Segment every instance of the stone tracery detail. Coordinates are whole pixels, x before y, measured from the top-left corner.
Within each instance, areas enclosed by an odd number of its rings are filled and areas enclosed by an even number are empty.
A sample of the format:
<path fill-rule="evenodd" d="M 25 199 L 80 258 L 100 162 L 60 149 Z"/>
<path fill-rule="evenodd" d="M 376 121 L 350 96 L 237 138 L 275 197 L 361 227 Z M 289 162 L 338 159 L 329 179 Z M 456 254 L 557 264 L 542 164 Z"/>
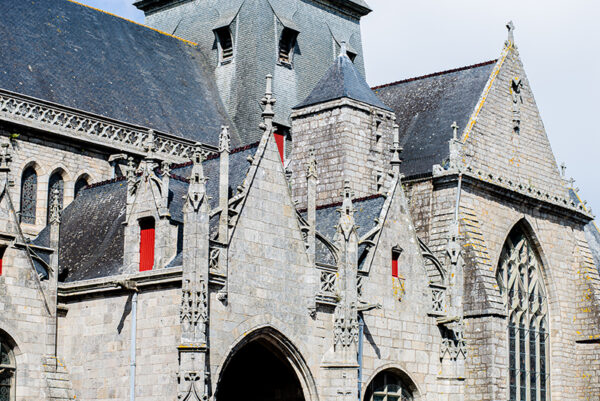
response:
<path fill-rule="evenodd" d="M 339 346 L 346 348 L 358 343 L 359 327 L 357 316 L 357 309 L 355 305 L 349 305 L 347 306 L 338 306 L 335 311 L 334 318 L 334 343 L 336 347 Z"/>
<path fill-rule="evenodd" d="M 547 301 L 545 288 L 541 274 L 541 264 L 531 242 L 521 230 L 516 230 L 511 233 L 504 246 L 501 256 L 497 273 L 497 281 L 505 302 L 509 318 L 508 329 L 509 353 L 509 389 L 511 401 L 546 401 L 549 375 L 547 368 L 548 347 L 547 310 Z"/>

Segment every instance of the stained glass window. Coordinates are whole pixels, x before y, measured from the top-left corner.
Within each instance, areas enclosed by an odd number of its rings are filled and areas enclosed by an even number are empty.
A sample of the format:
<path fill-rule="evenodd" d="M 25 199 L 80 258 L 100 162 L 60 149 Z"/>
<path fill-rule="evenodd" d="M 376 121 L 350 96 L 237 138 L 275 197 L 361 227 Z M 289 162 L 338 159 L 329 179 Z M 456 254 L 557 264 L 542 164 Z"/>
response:
<path fill-rule="evenodd" d="M 82 190 L 89 184 L 87 178 L 84 176 L 82 176 L 76 181 L 74 191 L 74 197 L 76 198 L 80 192 Z"/>
<path fill-rule="evenodd" d="M 3 341 L 0 336 L 0 401 L 11 401 L 14 399 L 14 395 L 15 387 L 14 389 L 15 372 L 16 372 L 14 360 L 11 349 Z"/>
<path fill-rule="evenodd" d="M 33 167 L 27 167 L 22 174 L 21 187 L 21 222 L 28 224 L 35 224 L 36 222 L 37 185 L 37 175 Z"/>
<path fill-rule="evenodd" d="M 547 303 L 545 287 L 541 275 L 541 264 L 532 244 L 523 231 L 517 229 L 510 234 L 504 246 L 501 256 L 497 273 L 497 281 L 505 301 L 509 318 L 508 329 L 509 363 L 509 401 L 546 401 L 549 376 L 547 369 L 547 362 L 548 332 L 546 328 L 547 312 Z"/>
<path fill-rule="evenodd" d="M 368 388 L 365 399 L 369 401 L 413 401 L 413 397 L 412 393 L 404 381 L 397 375 L 389 371 L 385 371 L 378 374 Z"/>
<path fill-rule="evenodd" d="M 64 181 L 60 172 L 55 172 L 50 176 L 48 189 L 48 193 L 47 221 L 49 221 L 51 206 L 53 199 L 55 195 L 54 194 L 55 190 L 58 190 L 59 210 L 62 210 L 63 206 L 64 192 Z"/>

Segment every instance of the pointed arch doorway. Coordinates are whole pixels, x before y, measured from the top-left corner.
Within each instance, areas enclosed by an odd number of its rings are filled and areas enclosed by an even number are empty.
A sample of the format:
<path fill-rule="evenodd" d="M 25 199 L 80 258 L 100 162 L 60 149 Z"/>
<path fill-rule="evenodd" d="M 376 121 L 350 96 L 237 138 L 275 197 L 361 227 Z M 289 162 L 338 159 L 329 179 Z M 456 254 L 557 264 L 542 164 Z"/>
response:
<path fill-rule="evenodd" d="M 249 336 L 232 351 L 222 370 L 216 391 L 215 401 L 236 401 L 242 399 L 246 401 L 309 401 L 314 398 L 310 396 L 310 384 L 306 383 L 308 372 L 303 360 L 289 341 L 275 330 L 266 329 Z M 306 398 L 305 393 L 309 393 Z"/>

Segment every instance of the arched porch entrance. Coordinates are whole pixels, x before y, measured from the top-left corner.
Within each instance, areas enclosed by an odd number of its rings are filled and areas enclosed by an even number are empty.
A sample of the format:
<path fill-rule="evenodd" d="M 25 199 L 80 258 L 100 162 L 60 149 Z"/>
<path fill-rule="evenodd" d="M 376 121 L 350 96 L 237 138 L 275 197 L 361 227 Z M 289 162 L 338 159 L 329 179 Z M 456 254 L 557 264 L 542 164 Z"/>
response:
<path fill-rule="evenodd" d="M 216 401 L 236 401 L 241 399 L 249 401 L 308 401 L 315 400 L 314 386 L 306 365 L 297 351 L 287 339 L 273 329 L 267 328 L 247 336 L 231 353 L 221 372 L 215 395 Z"/>

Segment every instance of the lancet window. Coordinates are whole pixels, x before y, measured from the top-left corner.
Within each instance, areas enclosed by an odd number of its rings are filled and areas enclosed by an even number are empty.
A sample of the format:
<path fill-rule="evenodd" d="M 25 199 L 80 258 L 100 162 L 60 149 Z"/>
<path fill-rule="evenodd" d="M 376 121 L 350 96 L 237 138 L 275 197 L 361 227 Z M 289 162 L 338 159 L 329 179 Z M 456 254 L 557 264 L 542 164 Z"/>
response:
<path fill-rule="evenodd" d="M 37 175 L 35 169 L 32 167 L 28 167 L 23 172 L 21 182 L 21 222 L 28 224 L 35 224 L 36 222 L 37 187 Z"/>
<path fill-rule="evenodd" d="M 14 355 L 10 346 L 6 343 L 2 337 L 0 337 L 0 401 L 13 401 L 15 394 L 15 384 L 16 368 Z"/>
<path fill-rule="evenodd" d="M 84 175 L 77 179 L 74 189 L 74 197 L 76 198 L 81 191 L 82 190 L 87 186 L 89 185 L 88 178 Z"/>
<path fill-rule="evenodd" d="M 545 401 L 549 399 L 548 394 L 549 381 L 548 354 L 549 339 L 547 303 L 546 291 L 541 274 L 541 264 L 532 243 L 522 230 L 516 229 L 509 235 L 502 252 L 497 273 L 497 281 L 507 307 L 508 318 L 509 378 L 509 401 Z"/>

